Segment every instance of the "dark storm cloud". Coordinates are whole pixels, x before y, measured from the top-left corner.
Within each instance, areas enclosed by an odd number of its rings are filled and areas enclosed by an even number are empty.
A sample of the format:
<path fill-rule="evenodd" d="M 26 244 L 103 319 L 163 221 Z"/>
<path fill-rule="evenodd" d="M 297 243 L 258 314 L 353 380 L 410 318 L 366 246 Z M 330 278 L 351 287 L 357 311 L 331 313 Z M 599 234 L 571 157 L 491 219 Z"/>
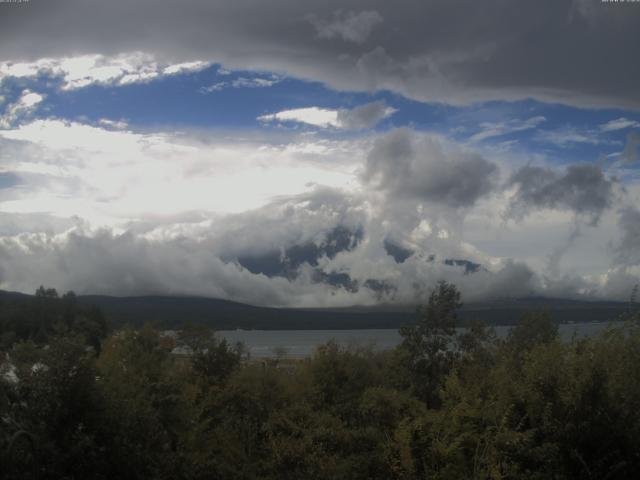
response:
<path fill-rule="evenodd" d="M 133 2 L 121 0 L 32 0 L 27 4 L 0 4 L 0 60 L 21 60 L 91 53 L 113 54 L 141 50 L 172 61 L 203 60 L 221 61 L 231 67 L 254 68 L 286 72 L 298 77 L 319 80 L 339 89 L 390 89 L 420 100 L 465 103 L 478 100 L 534 98 L 580 105 L 640 107 L 640 63 L 631 61 L 640 42 L 640 10 L 635 3 L 602 2 L 598 0 L 541 0 L 537 1 L 477 0 L 444 1 L 328 0 L 319 4 L 294 0 L 237 0 L 233 2 L 145 0 Z"/>
<path fill-rule="evenodd" d="M 335 12 L 330 20 L 323 19 L 313 15 L 309 15 L 309 20 L 315 27 L 320 38 L 332 39 L 338 38 L 360 44 L 364 43 L 367 39 L 375 26 L 383 21 L 382 17 L 377 11 L 347 12 L 343 12 L 339 10 Z"/>
<path fill-rule="evenodd" d="M 513 174 L 508 184 L 516 188 L 509 214 L 516 217 L 522 217 L 534 210 L 547 208 L 551 209 L 568 210 L 580 215 L 589 216 L 592 224 L 596 225 L 604 210 L 611 206 L 615 198 L 614 184 L 612 180 L 606 178 L 600 167 L 589 164 L 577 164 L 568 166 L 564 172 L 559 172 L 553 169 L 543 167 L 529 166 L 522 167 Z"/>
<path fill-rule="evenodd" d="M 408 197 L 455 208 L 473 206 L 478 199 L 493 190 L 497 167 L 477 154 L 464 151 L 456 147 L 445 145 L 437 138 L 418 134 L 406 129 L 398 129 L 389 132 L 376 141 L 368 156 L 363 178 L 366 183 L 395 197 Z"/>

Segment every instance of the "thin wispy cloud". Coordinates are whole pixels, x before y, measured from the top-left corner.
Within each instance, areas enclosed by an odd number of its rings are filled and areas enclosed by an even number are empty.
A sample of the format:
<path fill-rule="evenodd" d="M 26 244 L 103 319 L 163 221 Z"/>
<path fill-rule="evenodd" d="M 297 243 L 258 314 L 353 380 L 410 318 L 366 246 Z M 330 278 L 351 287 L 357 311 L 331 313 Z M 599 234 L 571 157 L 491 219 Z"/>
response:
<path fill-rule="evenodd" d="M 607 132 L 621 130 L 631 128 L 640 128 L 640 122 L 622 117 L 617 119 L 610 121 L 604 124 L 600 125 L 600 130 Z"/>
<path fill-rule="evenodd" d="M 491 138 L 502 136 L 517 132 L 534 129 L 547 120 L 544 116 L 536 116 L 523 120 L 519 120 L 515 119 L 504 122 L 484 122 L 480 124 L 480 131 L 471 136 L 469 140 L 473 142 L 477 142 Z"/>
<path fill-rule="evenodd" d="M 202 87 L 198 90 L 202 93 L 208 93 L 217 92 L 227 88 L 266 88 L 271 87 L 281 82 L 282 78 L 276 75 L 271 75 L 267 77 L 245 77 L 241 76 L 229 81 L 222 81 L 216 82 L 208 86 Z M 219 69 L 218 75 L 230 75 L 231 72 L 223 70 L 224 74 L 221 74 Z"/>
<path fill-rule="evenodd" d="M 547 130 L 539 131 L 536 135 L 536 140 L 545 143 L 550 143 L 562 147 L 566 147 L 575 144 L 585 144 L 596 145 L 604 143 L 609 143 L 612 141 L 604 136 L 601 131 L 592 129 L 588 130 L 581 129 L 574 127 L 568 126 L 552 130 Z"/>

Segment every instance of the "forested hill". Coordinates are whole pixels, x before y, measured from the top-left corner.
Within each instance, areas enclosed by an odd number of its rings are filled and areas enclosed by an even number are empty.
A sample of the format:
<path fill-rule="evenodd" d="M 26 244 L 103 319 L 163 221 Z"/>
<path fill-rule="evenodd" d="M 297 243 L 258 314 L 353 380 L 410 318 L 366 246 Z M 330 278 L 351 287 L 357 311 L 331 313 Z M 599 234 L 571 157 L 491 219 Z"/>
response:
<path fill-rule="evenodd" d="M 396 328 L 402 325 L 410 323 L 416 320 L 415 307 L 402 308 L 386 306 L 364 308 L 326 309 L 291 309 L 258 307 L 225 300 L 195 297 L 154 296 L 120 297 L 89 295 L 77 297 L 80 304 L 98 306 L 113 326 L 124 324 L 140 325 L 147 322 L 169 328 L 177 327 L 187 322 L 201 323 L 216 329 L 263 329 L 268 330 L 291 329 L 325 329 Z M 460 313 L 462 320 L 478 319 L 490 325 L 516 324 L 525 311 L 548 310 L 554 319 L 562 323 L 604 321 L 614 320 L 638 306 L 623 302 L 594 302 L 538 298 L 528 298 L 480 303 L 471 303 L 464 305 Z M 30 298 L 28 295 L 0 291 L 0 297 L 14 301 Z"/>

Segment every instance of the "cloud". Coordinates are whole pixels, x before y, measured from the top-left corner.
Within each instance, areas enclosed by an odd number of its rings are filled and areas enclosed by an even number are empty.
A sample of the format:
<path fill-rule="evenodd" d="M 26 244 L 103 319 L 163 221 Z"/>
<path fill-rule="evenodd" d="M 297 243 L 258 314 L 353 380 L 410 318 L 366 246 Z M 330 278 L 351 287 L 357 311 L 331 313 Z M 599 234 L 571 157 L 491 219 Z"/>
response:
<path fill-rule="evenodd" d="M 421 217 L 433 227 L 421 225 L 407 231 L 396 231 L 395 212 L 379 208 L 364 192 L 318 187 L 302 194 L 283 197 L 258 208 L 239 213 L 222 215 L 204 211 L 146 216 L 115 227 L 92 228 L 86 222 L 43 215 L 1 214 L 0 225 L 12 227 L 0 230 L 0 262 L 5 269 L 0 288 L 30 292 L 42 283 L 62 290 L 73 289 L 80 293 L 100 293 L 120 295 L 153 294 L 198 295 L 232 299 L 259 305 L 311 307 L 385 303 L 409 304 L 425 300 L 426 294 L 441 279 L 457 283 L 467 301 L 534 295 L 580 296 L 580 290 L 587 289 L 594 298 L 602 294 L 598 283 L 579 277 L 564 277 L 563 282 L 546 279 L 521 260 L 491 258 L 473 248 L 453 231 L 445 235 L 426 210 Z M 412 255 L 403 254 L 401 262 L 389 254 L 387 238 L 405 237 L 401 244 L 411 248 Z"/>
<path fill-rule="evenodd" d="M 635 265 L 640 265 L 640 210 L 634 207 L 625 207 L 620 213 L 619 222 L 619 226 L 622 232 L 622 236 L 620 241 L 615 247 L 616 256 L 615 261 L 617 265 L 624 265 L 628 266 Z"/>
<path fill-rule="evenodd" d="M 338 192 L 325 190 L 302 197 L 294 198 L 239 215 L 210 219 L 207 223 L 197 216 L 177 218 L 137 232 L 137 225 L 121 233 L 106 229 L 87 231 L 77 225 L 61 233 L 24 233 L 0 236 L 0 258 L 5 272 L 0 287 L 29 292 L 42 283 L 62 290 L 73 289 L 80 293 L 99 293 L 119 295 L 162 294 L 197 295 L 232 299 L 254 304 L 281 306 L 340 306 L 382 302 L 406 304 L 424 301 L 429 290 L 441 279 L 456 283 L 467 301 L 540 295 L 579 297 L 581 289 L 587 289 L 593 299 L 605 293 L 617 295 L 625 289 L 612 286 L 611 279 L 601 285 L 609 290 L 599 290 L 599 284 L 582 278 L 565 277 L 559 281 L 551 281 L 539 275 L 523 262 L 506 259 L 488 268 L 466 269 L 475 262 L 467 260 L 454 260 L 462 266 L 448 265 L 444 254 L 426 256 L 422 248 L 399 264 L 384 251 L 383 239 L 377 235 L 375 225 L 382 219 L 359 209 L 363 205 Z M 273 272 L 259 268 L 246 268 L 237 258 L 264 258 L 265 248 L 270 245 L 279 246 L 288 256 L 275 258 L 278 270 Z M 363 238 L 343 249 L 337 242 L 332 253 L 326 252 L 331 232 L 344 231 L 340 225 L 363 226 Z M 296 271 L 282 274 L 284 266 Z M 181 220 L 183 229 L 180 234 L 176 227 Z M 166 230 L 174 230 L 174 235 L 161 234 Z M 308 250 L 314 254 L 308 258 L 303 254 Z M 324 252 L 325 256 L 319 259 L 315 254 Z M 636 278 L 630 271 L 626 279 Z"/>
<path fill-rule="evenodd" d="M 522 217 L 537 209 L 555 209 L 571 211 L 577 215 L 590 217 L 591 225 L 597 224 L 604 210 L 612 206 L 615 197 L 614 182 L 606 177 L 599 166 L 588 164 L 577 164 L 568 166 L 563 173 L 551 168 L 532 166 L 524 166 L 517 170 L 511 177 L 508 183 L 515 191 L 509 211 L 509 216 Z"/>
<path fill-rule="evenodd" d="M 104 228 L 91 231 L 78 224 L 63 232 L 40 233 L 24 233 L 0 236 L 0 257 L 6 273 L 0 287 L 30 292 L 42 283 L 62 290 L 73 289 L 79 293 L 98 293 L 118 295 L 157 294 L 185 294 L 226 298 L 256 304 L 282 306 L 343 306 L 355 304 L 372 304 L 381 300 L 403 304 L 421 301 L 440 278 L 458 283 L 468 300 L 535 293 L 536 276 L 526 266 L 509 261 L 490 272 L 484 268 L 470 274 L 462 267 L 448 266 L 443 257 L 436 262 L 418 253 L 397 264 L 386 252 L 374 226 L 380 219 L 369 215 L 360 200 L 337 190 L 319 189 L 308 194 L 287 198 L 256 210 L 203 222 L 200 216 L 175 217 L 167 223 L 149 224 L 141 229 L 135 224 L 122 233 Z M 272 258 L 267 256 L 273 250 L 282 254 Z M 182 231 L 174 229 L 182 221 Z"/>
<path fill-rule="evenodd" d="M 524 263 L 508 259 L 502 267 L 493 274 L 483 273 L 486 282 L 483 286 L 479 281 L 479 288 L 486 290 L 477 296 L 479 298 L 524 298 L 544 291 L 540 278 L 533 270 Z"/>
<path fill-rule="evenodd" d="M 257 120 L 264 122 L 271 122 L 275 121 L 282 122 L 297 122 L 324 128 L 331 127 L 339 127 L 338 116 L 338 111 L 316 107 L 307 107 L 305 108 L 292 109 L 270 114 L 266 114 L 258 117 Z"/>
<path fill-rule="evenodd" d="M 5 193 L 0 199 L 3 211 L 21 213 L 46 212 L 60 216 L 80 215 L 93 223 L 111 225 L 133 218 L 190 211 L 204 210 L 229 213 L 258 207 L 281 195 L 291 195 L 308 191 L 310 182 L 339 187 L 355 182 L 353 171 L 363 154 L 357 148 L 358 142 L 344 142 L 291 137 L 284 143 L 275 143 L 269 138 L 229 138 L 213 134 L 201 139 L 197 134 L 162 132 L 139 132 L 129 129 L 118 129 L 116 125 L 93 125 L 49 119 L 31 121 L 0 132 L 0 163 L 3 169 L 21 177 L 25 183 L 25 188 Z"/>
<path fill-rule="evenodd" d="M 348 130 L 359 130 L 371 128 L 397 111 L 394 108 L 387 106 L 384 101 L 375 101 L 349 109 L 341 109 L 337 110 L 315 107 L 310 107 L 287 110 L 271 114 L 266 114 L 258 117 L 258 120 L 264 122 L 294 122 L 307 124 L 323 128 L 334 128 Z"/>
<path fill-rule="evenodd" d="M 133 125 L 120 129 L 111 121 L 85 124 L 51 119 L 25 122 L 0 132 L 0 162 L 7 188 L 0 188 L 0 263 L 4 269 L 0 288 L 31 292 L 40 284 L 89 293 L 134 294 L 153 293 L 215 296 L 259 304 L 289 306 L 341 306 L 382 302 L 405 304 L 420 301 L 440 278 L 459 284 L 467 301 L 509 296 L 589 293 L 594 298 L 606 291 L 614 295 L 625 290 L 599 277 L 618 253 L 586 248 L 582 239 L 568 251 L 555 279 L 544 276 L 547 256 L 565 240 L 566 225 L 583 197 L 606 198 L 607 187 L 587 176 L 554 169 L 532 182 L 559 198 L 552 202 L 522 197 L 532 208 L 553 208 L 543 216 L 530 215 L 506 229 L 497 213 L 508 208 L 522 186 L 499 180 L 498 157 L 485 157 L 482 145 L 462 146 L 442 136 L 404 129 L 358 136 L 309 134 L 284 131 L 275 138 L 268 132 L 245 133 L 241 136 L 213 131 L 137 131 Z M 581 215 L 601 217 L 590 238 L 603 249 L 612 231 L 624 235 L 613 210 L 595 202 L 584 207 Z"/>
<path fill-rule="evenodd" d="M 104 230 L 90 236 L 77 231 L 64 236 L 23 235 L 12 239 L 4 239 L 0 244 L 0 257 L 8 268 L 15 268 L 19 265 L 22 270 L 10 276 L 11 286 L 24 291 L 34 290 L 34 286 L 39 282 L 53 285 L 62 290 L 75 289 L 78 293 L 99 292 L 118 295 L 147 294 L 197 294 L 223 298 L 250 299 L 257 303 L 273 304 L 281 303 L 286 295 L 293 293 L 286 281 L 277 279 L 270 281 L 243 271 L 233 264 L 226 264 L 218 258 L 206 253 L 205 246 L 197 242 L 171 241 L 160 243 L 151 242 L 130 233 L 117 234 Z M 247 289 L 252 290 L 249 298 L 241 293 Z"/>
<path fill-rule="evenodd" d="M 33 113 L 37 108 L 40 103 L 44 100 L 45 96 L 41 94 L 33 92 L 29 90 L 24 90 L 16 102 L 10 104 L 5 108 L 5 112 L 0 117 L 0 129 L 8 129 L 19 119 Z"/>
<path fill-rule="evenodd" d="M 189 8 L 175 8 L 175 3 L 164 0 L 112 1 L 98 5 L 80 0 L 60 0 L 53 2 L 36 1 L 29 9 L 4 9 L 0 22 L 0 58 L 16 63 L 99 54 L 111 59 L 133 52 L 143 52 L 160 65 L 173 65 L 197 60 L 223 63 L 226 68 L 282 72 L 301 79 L 320 81 L 337 90 L 391 90 L 417 100 L 461 104 L 492 100 L 534 99 L 578 106 L 640 108 L 640 64 L 628 61 L 640 39 L 638 25 L 640 10 L 596 2 L 589 8 L 568 0 L 536 2 L 505 2 L 501 0 L 444 2 L 433 0 L 394 3 L 383 0 L 368 1 L 365 8 L 359 0 L 330 0 L 316 5 L 296 0 L 236 0 L 232 4 L 199 0 L 189 1 Z M 139 71 L 134 68 L 129 79 L 157 73 L 157 69 Z M 65 82 L 70 85 L 92 81 L 81 76 Z M 100 77 L 120 78 L 120 74 L 104 71 Z M 317 19 L 316 28 L 309 28 L 309 18 Z"/>
<path fill-rule="evenodd" d="M 128 231 L 120 234 L 104 229 L 91 233 L 76 229 L 64 234 L 22 234 L 18 236 L 0 238 L 0 256 L 6 275 L 0 283 L 0 287 L 30 292 L 42 283 L 63 290 L 73 289 L 78 293 L 97 293 L 117 295 L 161 294 L 196 295 L 230 299 L 254 304 L 278 306 L 339 306 L 376 303 L 379 293 L 371 289 L 375 282 L 358 281 L 356 289 L 338 281 L 347 276 L 326 266 L 312 267 L 305 263 L 294 278 L 253 272 L 234 261 L 225 260 L 211 251 L 215 244 L 215 238 L 193 239 L 182 237 L 157 241 Z M 463 288 L 465 292 L 473 292 L 472 285 L 483 284 L 483 293 L 491 292 L 490 276 L 474 280 L 450 267 L 417 262 L 406 267 L 406 275 L 399 275 L 401 271 L 393 272 L 401 282 L 393 281 L 398 290 L 389 289 L 390 299 L 399 302 L 414 302 L 425 296 L 431 286 L 444 275 L 450 279 L 469 278 Z M 358 258 L 355 252 L 346 251 L 340 254 L 341 261 L 353 262 Z M 528 288 L 519 283 L 518 288 Z M 387 268 L 392 264 L 382 263 Z"/>
<path fill-rule="evenodd" d="M 282 78 L 275 75 L 271 75 L 267 77 L 239 77 L 231 81 L 227 81 L 217 82 L 209 86 L 200 88 L 199 93 L 210 93 L 222 90 L 226 88 L 265 88 L 273 86 L 282 81 Z M 221 76 L 220 69 L 217 73 Z M 227 75 L 232 72 L 229 72 L 224 74 Z"/>
<path fill-rule="evenodd" d="M 398 111 L 392 107 L 387 106 L 384 101 L 375 101 L 350 109 L 342 109 L 338 111 L 337 122 L 341 129 L 356 130 L 372 128 L 381 121 Z"/>
<path fill-rule="evenodd" d="M 358 44 L 364 43 L 369 37 L 375 26 L 383 22 L 383 18 L 377 11 L 345 12 L 339 10 L 334 12 L 332 20 L 327 21 L 319 18 L 313 15 L 309 17 L 311 22 L 315 26 L 318 37 L 326 39 L 332 39 L 337 38 Z"/>
<path fill-rule="evenodd" d="M 536 116 L 525 120 L 519 120 L 515 119 L 505 122 L 496 123 L 490 122 L 484 122 L 480 124 L 481 130 L 470 137 L 470 141 L 475 142 L 481 141 L 489 138 L 501 136 L 517 132 L 536 128 L 539 125 L 547 119 L 542 116 Z"/>
<path fill-rule="evenodd" d="M 395 197 L 411 198 L 455 208 L 472 206 L 482 197 L 492 191 L 498 170 L 497 166 L 478 155 L 461 149 L 437 137 L 417 134 L 405 129 L 397 129 L 386 134 L 376 141 L 368 156 L 362 179 L 372 188 L 386 192 Z"/>
<path fill-rule="evenodd" d="M 635 164 L 638 160 L 638 150 L 640 146 L 640 134 L 634 132 L 630 132 L 627 136 L 625 146 L 623 150 L 620 155 L 623 161 L 628 164 Z"/>
<path fill-rule="evenodd" d="M 33 213 L 21 214 L 0 212 L 0 239 L 0 243 L 10 237 L 17 238 L 22 235 L 31 234 L 59 235 L 72 230 L 75 227 L 83 223 L 77 218 L 65 218 L 53 216 L 45 213 Z"/>
<path fill-rule="evenodd" d="M 604 124 L 600 125 L 600 130 L 607 132 L 620 130 L 630 128 L 640 128 L 640 122 L 622 117 L 617 119 L 610 121 Z"/>
<path fill-rule="evenodd" d="M 198 71 L 202 70 L 208 67 L 209 65 L 208 63 L 199 61 L 194 61 L 190 62 L 185 62 L 177 64 L 168 65 L 162 69 L 162 75 L 166 76 L 175 75 Z"/>
<path fill-rule="evenodd" d="M 568 147 L 574 144 L 585 144 L 596 145 L 609 143 L 613 143 L 602 136 L 602 132 L 597 130 L 581 130 L 570 126 L 559 128 L 560 129 L 539 131 L 535 136 L 535 140 L 540 142 L 552 144 L 561 147 Z"/>
<path fill-rule="evenodd" d="M 228 82 L 217 82 L 215 83 L 210 85 L 206 87 L 202 87 L 198 90 L 199 92 L 204 94 L 209 93 L 220 91 L 229 86 Z"/>
<path fill-rule="evenodd" d="M 227 216 L 224 224 L 219 225 L 220 230 L 216 235 L 216 246 L 214 251 L 227 258 L 236 258 L 244 256 L 256 257 L 298 245 L 314 244 L 319 247 L 323 245 L 325 250 L 331 247 L 326 245 L 327 235 L 338 228 L 351 232 L 358 232 L 366 222 L 366 210 L 360 197 L 342 190 L 323 186 L 317 186 L 309 191 L 298 195 L 283 197 L 256 209 L 245 212 Z"/>
<path fill-rule="evenodd" d="M 309 262 L 317 267 L 320 257 L 333 257 L 340 252 L 354 248 L 358 241 L 351 234 L 364 219 L 359 204 L 339 191 L 326 188 L 281 200 L 252 211 L 218 218 L 211 215 L 180 215 L 154 221 L 151 217 L 143 222 L 132 222 L 124 232 L 108 228 L 88 229 L 80 223 L 64 231 L 25 233 L 29 230 L 23 226 L 16 229 L 20 232 L 0 231 L 0 260 L 8 275 L 0 281 L 0 288 L 9 288 L 30 292 L 42 283 L 64 290 L 73 289 L 80 293 L 97 292 L 119 295 L 148 294 L 190 294 L 232 299 L 262 305 L 303 305 L 349 304 L 358 297 L 365 304 L 374 300 L 371 292 L 365 289 L 359 293 L 350 292 L 319 280 L 309 268 Z M 283 248 L 289 257 L 283 266 L 298 271 L 292 278 L 276 275 L 267 276 L 243 265 L 241 259 L 261 258 L 267 252 Z M 37 219 L 12 215 L 16 222 L 32 222 Z"/>
<path fill-rule="evenodd" d="M 269 78 L 265 78 L 255 77 L 254 78 L 240 77 L 232 81 L 231 84 L 234 88 L 261 88 L 270 87 L 278 83 L 281 80 L 277 77 L 273 76 Z"/>
<path fill-rule="evenodd" d="M 123 130 L 127 128 L 128 127 L 128 123 L 124 120 L 113 120 L 105 118 L 101 118 L 103 119 L 98 120 L 98 124 L 102 126 L 112 128 L 118 130 Z"/>
<path fill-rule="evenodd" d="M 194 61 L 170 64 L 162 64 L 156 61 L 152 55 L 140 52 L 127 52 L 111 56 L 97 54 L 55 58 L 42 58 L 32 62 L 14 62 L 8 61 L 0 62 L 0 84 L 4 78 L 14 78 L 37 77 L 43 75 L 60 78 L 62 90 L 72 90 L 97 84 L 102 85 L 125 85 L 135 83 L 144 83 L 158 78 L 203 70 L 209 66 L 208 62 Z"/>
<path fill-rule="evenodd" d="M 21 181 L 19 176 L 11 172 L 6 172 L 0 171 L 0 189 L 4 189 L 11 188 L 17 185 L 20 185 Z"/>

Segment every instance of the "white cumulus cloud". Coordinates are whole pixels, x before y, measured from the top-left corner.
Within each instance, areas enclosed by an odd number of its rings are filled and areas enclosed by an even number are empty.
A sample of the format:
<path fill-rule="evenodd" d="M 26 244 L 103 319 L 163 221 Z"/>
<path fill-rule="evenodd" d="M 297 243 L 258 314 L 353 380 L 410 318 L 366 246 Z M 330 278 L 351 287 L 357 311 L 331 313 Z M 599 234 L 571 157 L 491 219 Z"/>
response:
<path fill-rule="evenodd" d="M 317 107 L 316 106 L 286 110 L 271 114 L 266 114 L 258 117 L 258 120 L 264 122 L 292 122 L 301 123 L 323 128 L 332 128 L 348 130 L 357 130 L 371 128 L 384 119 L 396 112 L 395 108 L 386 105 L 384 101 L 375 101 L 349 109 L 329 109 Z"/>

